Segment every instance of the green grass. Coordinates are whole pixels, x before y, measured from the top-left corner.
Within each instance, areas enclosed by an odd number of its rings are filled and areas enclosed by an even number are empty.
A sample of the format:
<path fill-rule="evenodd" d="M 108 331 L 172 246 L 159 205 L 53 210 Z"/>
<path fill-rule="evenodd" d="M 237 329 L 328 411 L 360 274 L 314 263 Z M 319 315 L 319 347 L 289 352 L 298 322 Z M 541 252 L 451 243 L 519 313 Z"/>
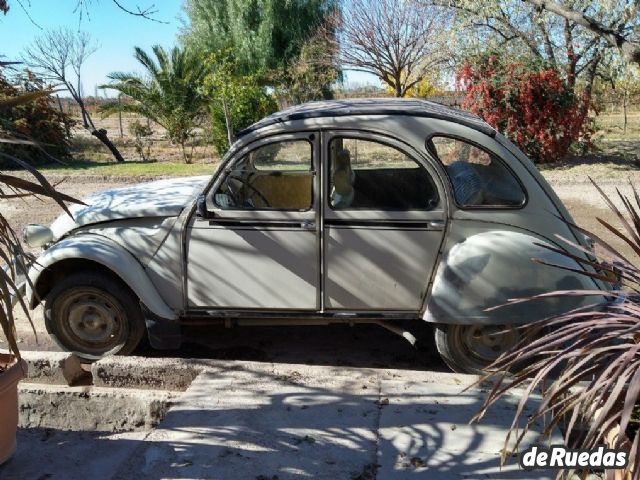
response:
<path fill-rule="evenodd" d="M 195 163 L 191 164 L 167 162 L 152 162 L 130 161 L 122 163 L 110 162 L 91 160 L 71 160 L 65 163 L 47 165 L 39 167 L 39 171 L 45 174 L 50 173 L 69 175 L 70 174 L 81 174 L 107 176 L 122 177 L 185 176 L 213 174 L 218 164 L 210 163 Z"/>

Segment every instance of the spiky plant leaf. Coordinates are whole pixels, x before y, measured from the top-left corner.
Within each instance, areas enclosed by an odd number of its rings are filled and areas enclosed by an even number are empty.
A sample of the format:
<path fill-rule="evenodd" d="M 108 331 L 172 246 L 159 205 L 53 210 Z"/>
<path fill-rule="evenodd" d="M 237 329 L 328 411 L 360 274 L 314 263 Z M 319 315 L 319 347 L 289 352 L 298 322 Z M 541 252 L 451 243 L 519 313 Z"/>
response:
<path fill-rule="evenodd" d="M 621 289 L 556 291 L 525 298 L 511 299 L 508 305 L 556 296 L 608 297 L 607 301 L 587 306 L 522 327 L 522 339 L 516 347 L 499 358 L 490 368 L 495 383 L 474 420 L 480 420 L 491 405 L 517 387 L 523 392 L 505 442 L 505 449 L 514 436 L 517 448 L 534 422 L 546 418 L 547 424 L 541 440 L 549 437 L 557 425 L 562 427 L 566 445 L 570 448 L 591 449 L 616 437 L 615 446 L 630 448 L 630 462 L 624 473 L 630 480 L 640 479 L 639 425 L 640 365 L 640 239 L 640 196 L 632 185 L 633 199 L 616 190 L 624 211 L 620 210 L 606 193 L 590 179 L 622 226 L 620 230 L 606 220 L 597 219 L 605 228 L 631 248 L 634 258 L 627 258 L 617 249 L 597 235 L 568 222 L 569 226 L 592 238 L 600 255 L 564 238 L 567 243 L 586 254 L 584 258 L 554 247 L 542 246 L 576 261 L 586 270 L 571 269 L 611 286 L 612 277 L 616 275 Z M 533 392 L 540 390 L 542 398 L 535 411 L 525 413 L 524 406 Z M 518 430 L 522 420 L 527 427 Z M 559 264 L 546 267 L 563 268 Z"/>

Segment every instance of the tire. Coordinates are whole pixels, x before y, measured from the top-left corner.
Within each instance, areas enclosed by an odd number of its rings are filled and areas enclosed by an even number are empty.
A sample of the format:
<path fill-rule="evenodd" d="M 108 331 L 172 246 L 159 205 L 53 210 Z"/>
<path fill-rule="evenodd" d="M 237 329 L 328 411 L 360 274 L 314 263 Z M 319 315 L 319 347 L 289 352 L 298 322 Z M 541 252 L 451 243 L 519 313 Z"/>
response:
<path fill-rule="evenodd" d="M 98 271 L 73 273 L 57 282 L 45 299 L 44 310 L 45 323 L 47 330 L 57 344 L 65 350 L 72 352 L 83 359 L 94 361 L 109 355 L 127 355 L 133 352 L 142 339 L 146 331 L 145 324 L 138 298 L 122 281 L 108 274 Z"/>
<path fill-rule="evenodd" d="M 436 348 L 446 364 L 455 372 L 471 374 L 485 374 L 487 367 L 503 353 L 517 345 L 521 337 L 517 329 L 509 325 L 472 325 L 436 324 L 434 330 Z"/>

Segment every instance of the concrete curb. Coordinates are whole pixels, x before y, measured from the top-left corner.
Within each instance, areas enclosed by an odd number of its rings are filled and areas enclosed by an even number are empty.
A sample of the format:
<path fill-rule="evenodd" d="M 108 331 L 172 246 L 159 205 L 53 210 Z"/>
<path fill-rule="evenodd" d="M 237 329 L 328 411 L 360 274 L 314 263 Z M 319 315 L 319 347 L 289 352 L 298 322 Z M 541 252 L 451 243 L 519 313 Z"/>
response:
<path fill-rule="evenodd" d="M 88 431 L 119 432 L 139 430 L 148 430 L 156 426 L 165 415 L 171 406 L 173 400 L 181 393 L 167 391 L 155 392 L 137 390 L 90 387 L 64 387 L 40 384 L 19 383 L 20 408 L 19 413 L 19 427 L 24 428 L 52 428 L 73 431 Z"/>
<path fill-rule="evenodd" d="M 31 383 L 57 384 L 60 385 L 73 385 L 88 377 L 88 373 L 83 369 L 79 358 L 70 353 L 64 352 L 53 352 L 25 351 L 20 353 L 22 357 L 27 363 L 29 368 L 26 380 Z"/>

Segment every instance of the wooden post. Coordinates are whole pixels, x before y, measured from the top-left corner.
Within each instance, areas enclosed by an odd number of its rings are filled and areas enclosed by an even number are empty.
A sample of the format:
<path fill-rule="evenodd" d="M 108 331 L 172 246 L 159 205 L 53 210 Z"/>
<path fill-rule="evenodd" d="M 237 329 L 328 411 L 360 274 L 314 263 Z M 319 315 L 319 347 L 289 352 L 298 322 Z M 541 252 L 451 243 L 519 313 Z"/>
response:
<path fill-rule="evenodd" d="M 624 116 L 623 133 L 626 137 L 628 120 L 627 113 L 628 92 L 625 88 L 623 95 L 623 112 Z"/>
<path fill-rule="evenodd" d="M 123 138 L 123 126 L 122 121 L 121 102 L 121 96 L 119 93 L 118 98 L 118 111 L 119 123 L 120 137 Z"/>

